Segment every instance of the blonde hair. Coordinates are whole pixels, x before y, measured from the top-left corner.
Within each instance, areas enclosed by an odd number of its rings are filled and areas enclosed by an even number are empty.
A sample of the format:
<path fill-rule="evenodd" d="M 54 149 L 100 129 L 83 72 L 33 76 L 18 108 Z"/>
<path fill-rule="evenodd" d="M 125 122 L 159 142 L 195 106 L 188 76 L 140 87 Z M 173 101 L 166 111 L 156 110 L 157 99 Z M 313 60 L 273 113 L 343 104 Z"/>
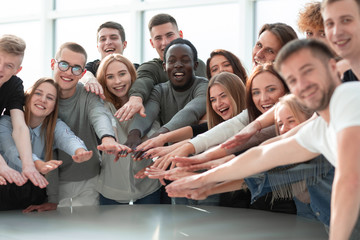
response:
<path fill-rule="evenodd" d="M 24 57 L 24 53 L 26 48 L 26 44 L 24 40 L 19 37 L 18 37 L 14 35 L 6 34 L 0 37 L 0 51 L 4 51 L 4 52 L 18 56 Z"/>
<path fill-rule="evenodd" d="M 287 94 L 280 98 L 279 97 L 279 102 L 275 105 L 274 114 L 275 118 L 281 106 L 287 106 L 293 114 L 296 120 L 298 120 L 300 124 L 301 123 L 305 121 L 311 117 L 313 115 L 314 111 L 311 110 L 300 104 L 296 99 L 295 95 L 291 94 Z M 277 121 L 275 121 L 275 126 L 277 135 L 280 135 L 279 127 Z"/>
<path fill-rule="evenodd" d="M 54 138 L 54 133 L 58 116 L 59 89 L 58 85 L 52 78 L 48 78 L 44 77 L 45 78 L 41 78 L 34 83 L 34 85 L 25 92 L 25 122 L 29 127 L 31 114 L 30 109 L 30 101 L 36 90 L 40 85 L 44 83 L 48 83 L 52 85 L 56 90 L 56 99 L 54 109 L 44 120 L 41 127 L 41 134 L 45 140 L 45 161 L 48 161 L 52 159 L 53 146 Z"/>
<path fill-rule="evenodd" d="M 105 57 L 101 62 L 98 69 L 97 74 L 97 78 L 99 82 L 104 90 L 104 94 L 106 98 L 106 100 L 112 103 L 117 109 L 121 107 L 124 104 L 121 100 L 121 99 L 116 96 L 109 91 L 106 85 L 106 72 L 109 65 L 111 63 L 115 61 L 118 61 L 124 64 L 127 68 L 130 74 L 131 78 L 131 83 L 132 83 L 136 80 L 137 74 L 136 76 L 136 71 L 134 65 L 126 58 L 120 54 L 114 53 Z"/>
<path fill-rule="evenodd" d="M 222 72 L 212 77 L 209 82 L 207 92 L 207 102 L 206 106 L 207 114 L 208 130 L 220 123 L 224 121 L 221 116 L 218 115 L 213 109 L 210 100 L 210 88 L 215 85 L 220 85 L 224 90 L 225 94 L 230 98 L 231 104 L 233 108 L 233 112 L 232 117 L 238 115 L 241 111 L 245 109 L 246 105 L 245 90 L 245 86 L 241 79 L 237 75 L 227 72 Z"/>

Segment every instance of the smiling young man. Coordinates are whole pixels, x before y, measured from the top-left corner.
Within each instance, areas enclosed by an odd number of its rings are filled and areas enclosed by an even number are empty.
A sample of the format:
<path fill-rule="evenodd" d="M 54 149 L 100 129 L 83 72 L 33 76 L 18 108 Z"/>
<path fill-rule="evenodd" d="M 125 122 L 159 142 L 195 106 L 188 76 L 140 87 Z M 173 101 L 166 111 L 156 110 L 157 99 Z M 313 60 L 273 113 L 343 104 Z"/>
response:
<path fill-rule="evenodd" d="M 164 51 L 166 47 L 172 40 L 183 37 L 182 31 L 178 29 L 178 26 L 176 20 L 168 14 L 159 14 L 154 16 L 153 16 L 149 22 L 148 27 L 151 37 L 150 42 L 151 46 L 157 51 L 159 58 L 155 58 L 152 60 L 141 64 L 137 71 L 137 78 L 129 92 L 129 101 L 114 115 L 122 121 L 125 121 L 130 119 L 137 113 L 144 117 L 145 115 L 145 110 L 143 103 L 147 101 L 153 88 L 157 84 L 167 82 L 169 79 L 163 68 L 164 55 Z M 206 77 L 206 68 L 204 63 L 200 59 L 198 66 L 195 71 L 195 76 Z"/>
<path fill-rule="evenodd" d="M 100 25 L 97 31 L 97 48 L 101 56 L 101 59 L 105 58 L 108 54 L 116 53 L 123 54 L 124 51 L 127 45 L 125 31 L 122 25 L 116 22 L 109 21 Z M 84 83 L 89 83 L 85 85 L 86 89 L 95 93 L 101 97 L 104 98 L 103 90 L 96 80 L 96 74 L 101 60 L 98 59 L 93 61 L 86 64 L 85 69 L 87 70 L 81 80 Z M 133 65 L 137 68 L 138 64 Z"/>
<path fill-rule="evenodd" d="M 169 81 L 156 85 L 152 91 L 149 100 L 145 103 L 145 108 L 148 113 L 145 119 L 138 115 L 135 116 L 134 120 L 130 126 L 127 144 L 129 147 L 134 148 L 141 143 L 141 139 L 147 132 L 155 120 L 159 117 L 162 126 L 153 136 L 189 125 L 198 123 L 201 118 L 206 112 L 206 93 L 208 81 L 204 78 L 195 76 L 195 70 L 198 64 L 197 59 L 197 52 L 194 46 L 189 41 L 179 38 L 172 41 L 164 50 L 165 57 L 164 62 L 164 67 L 168 75 Z"/>
<path fill-rule="evenodd" d="M 324 21 L 324 25 L 326 37 L 330 45 L 335 51 L 340 56 L 350 64 L 351 69 L 344 73 L 343 81 L 346 82 L 360 79 L 360 38 L 360 0 L 326 0 L 322 2 L 322 14 Z"/>
<path fill-rule="evenodd" d="M 209 189 L 216 188 L 216 184 L 225 181 L 231 181 L 244 178 L 257 173 L 262 172 L 280 165 L 303 162 L 313 158 L 322 153 L 336 169 L 331 202 L 330 239 L 348 239 L 352 233 L 351 239 L 359 239 L 359 222 L 354 226 L 359 216 L 360 204 L 360 150 L 358 146 L 360 141 L 360 112 L 358 106 L 360 102 L 360 86 L 359 82 L 341 84 L 336 67 L 336 62 L 329 48 L 322 42 L 311 40 L 297 40 L 288 44 L 281 50 L 276 59 L 277 68 L 285 80 L 290 90 L 297 98 L 300 103 L 317 112 L 321 116 L 303 126 L 296 135 L 262 146 L 253 148 L 228 162 L 216 168 L 196 176 L 184 178 L 174 182 L 167 187 L 170 196 L 188 196 L 197 198 Z"/>
<path fill-rule="evenodd" d="M 100 147 L 104 150 L 108 149 L 131 150 L 116 142 L 111 120 L 111 114 L 104 107 L 103 103 L 98 96 L 85 90 L 83 86 L 79 81 L 84 73 L 84 66 L 86 62 L 87 55 L 83 47 L 75 43 L 67 42 L 62 45 L 57 52 L 55 58 L 51 60 L 51 67 L 54 72 L 54 79 L 58 84 L 60 89 L 59 112 L 59 116 L 71 129 L 77 136 L 83 140 L 88 149 L 93 151 L 93 155 L 91 159 L 86 162 L 78 164 L 72 160 L 71 156 L 59 150 L 56 153 L 56 159 L 61 159 L 63 163 L 60 168 L 49 173 L 49 185 L 47 190 L 49 199 L 49 202 L 41 205 L 29 207 L 26 212 L 36 210 L 43 211 L 56 209 L 59 202 L 59 206 L 73 206 L 98 205 L 98 193 L 95 189 L 100 168 L 100 154 L 97 147 Z M 101 145 L 98 146 L 98 139 L 100 139 Z"/>

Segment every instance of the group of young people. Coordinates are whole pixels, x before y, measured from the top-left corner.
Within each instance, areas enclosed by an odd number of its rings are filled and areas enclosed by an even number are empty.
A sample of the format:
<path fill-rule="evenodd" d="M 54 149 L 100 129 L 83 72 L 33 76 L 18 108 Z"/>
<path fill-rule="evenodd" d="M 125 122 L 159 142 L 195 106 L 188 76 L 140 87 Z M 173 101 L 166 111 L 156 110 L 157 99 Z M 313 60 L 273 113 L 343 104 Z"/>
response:
<path fill-rule="evenodd" d="M 4 35 L 0 39 L 0 109 L 3 114 L 0 119 L 0 210 L 24 209 L 24 212 L 54 210 L 58 207 L 117 204 L 151 204 L 170 203 L 170 196 L 175 204 L 205 204 L 242 207 L 292 213 L 321 221 L 329 231 L 330 239 L 358 239 L 360 235 L 359 211 L 360 207 L 360 151 L 357 146 L 360 140 L 360 113 L 356 106 L 360 103 L 357 78 L 360 74 L 358 47 L 360 43 L 360 0 L 326 0 L 307 4 L 300 12 L 298 26 L 308 39 L 298 40 L 295 31 L 285 23 L 264 24 L 259 32 L 252 56 L 253 68 L 248 75 L 240 60 L 231 52 L 221 49 L 213 50 L 206 64 L 197 58 L 197 50 L 189 40 L 185 40 L 174 18 L 167 14 L 156 14 L 149 22 L 150 42 L 160 57 L 139 65 L 122 55 L 127 44 L 123 27 L 117 22 L 107 22 L 98 27 L 97 40 L 101 59 L 88 63 L 85 49 L 76 43 L 68 42 L 61 45 L 51 63 L 54 78 L 41 78 L 24 94 L 21 79 L 15 76 L 20 70 L 25 48 L 24 40 L 12 35 Z"/>

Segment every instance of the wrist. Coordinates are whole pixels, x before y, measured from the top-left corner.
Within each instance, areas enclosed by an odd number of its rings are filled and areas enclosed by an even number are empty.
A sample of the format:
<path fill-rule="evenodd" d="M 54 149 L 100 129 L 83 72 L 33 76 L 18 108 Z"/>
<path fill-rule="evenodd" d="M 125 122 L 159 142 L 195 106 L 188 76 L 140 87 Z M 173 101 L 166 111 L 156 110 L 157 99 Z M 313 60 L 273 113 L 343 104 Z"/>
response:
<path fill-rule="evenodd" d="M 143 102 L 143 100 L 141 96 L 130 96 L 129 101 L 133 101 L 138 102 L 142 104 Z"/>
<path fill-rule="evenodd" d="M 262 128 L 262 125 L 260 121 L 258 120 L 256 120 L 254 121 L 255 127 L 257 130 L 258 131 L 260 132 Z"/>

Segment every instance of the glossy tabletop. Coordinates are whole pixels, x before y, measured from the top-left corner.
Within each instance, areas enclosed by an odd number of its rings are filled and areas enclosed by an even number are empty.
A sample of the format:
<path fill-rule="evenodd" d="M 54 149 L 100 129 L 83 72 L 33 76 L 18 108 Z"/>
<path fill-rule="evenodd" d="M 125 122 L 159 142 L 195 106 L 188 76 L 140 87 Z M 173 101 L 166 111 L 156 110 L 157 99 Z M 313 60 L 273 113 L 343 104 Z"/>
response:
<path fill-rule="evenodd" d="M 304 219 L 293 215 L 246 209 L 205 206 L 163 205 L 120 205 L 114 206 L 83 207 L 63 208 L 49 212 L 24 214 L 20 211 L 10 211 L 0 212 L 0 239 L 34 239 L 39 240 L 44 239 L 48 240 L 63 239 L 95 239 L 99 240 L 116 239 L 156 240 L 187 239 L 205 240 L 220 239 L 242 239 L 246 240 L 269 239 L 279 240 L 284 239 L 308 239 L 327 239 L 327 235 L 322 224 Z"/>

